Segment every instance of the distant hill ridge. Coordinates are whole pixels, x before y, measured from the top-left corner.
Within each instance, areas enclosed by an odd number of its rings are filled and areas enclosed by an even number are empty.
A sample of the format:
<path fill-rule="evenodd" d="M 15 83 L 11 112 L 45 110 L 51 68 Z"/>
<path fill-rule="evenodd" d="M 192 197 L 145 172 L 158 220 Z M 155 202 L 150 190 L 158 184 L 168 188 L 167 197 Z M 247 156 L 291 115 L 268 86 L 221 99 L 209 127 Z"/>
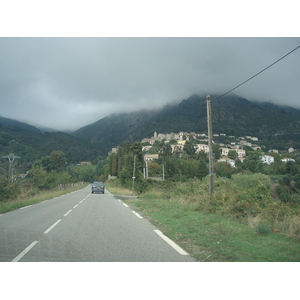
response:
<path fill-rule="evenodd" d="M 41 131 L 37 128 L 33 126 L 26 123 L 11 119 L 0 116 L 0 125 L 1 123 L 4 127 L 15 128 L 20 128 L 24 129 L 28 131 L 35 132 L 37 133 Z"/>
<path fill-rule="evenodd" d="M 154 132 L 160 133 L 183 132 L 207 133 L 207 119 L 206 96 L 193 95 L 177 104 L 170 104 L 158 110 L 142 110 L 137 112 L 114 114 L 101 119 L 94 123 L 83 127 L 70 134 L 62 132 L 42 132 L 37 128 L 28 124 L 0 116 L 0 153 L 7 154 L 8 151 L 14 151 L 18 147 L 10 145 L 10 141 L 14 140 L 21 145 L 18 149 L 24 149 L 28 147 L 25 153 L 33 152 L 35 156 L 48 155 L 54 150 L 60 150 L 67 154 L 69 161 L 92 160 L 99 155 L 106 157 L 111 148 L 121 145 L 125 141 L 140 141 L 144 138 L 151 138 Z M 251 101 L 235 95 L 228 95 L 212 102 L 213 133 L 222 133 L 235 136 L 256 136 L 268 148 L 282 148 L 287 147 L 300 148 L 300 110 L 290 107 L 280 106 L 270 103 L 263 103 Z M 212 99 L 217 96 L 211 95 Z"/>
<path fill-rule="evenodd" d="M 144 138 L 150 138 L 156 130 L 157 133 L 167 133 L 183 131 L 188 132 L 204 133 L 207 132 L 207 117 L 206 96 L 193 95 L 187 99 L 182 100 L 178 105 L 167 105 L 160 110 L 152 111 L 142 111 L 131 113 L 114 114 L 104 118 L 94 123 L 79 129 L 73 133 L 73 135 L 91 144 L 99 149 L 103 154 L 109 152 L 111 148 L 120 145 L 125 141 L 140 141 Z M 294 138 L 290 141 L 291 146 L 297 147 L 300 142 L 300 110 L 289 107 L 280 106 L 270 103 L 263 103 L 250 101 L 244 98 L 234 95 L 228 95 L 212 102 L 213 132 L 236 136 L 257 136 L 261 140 L 271 140 L 275 143 L 274 137 L 281 135 L 293 135 Z M 216 96 L 211 95 L 212 99 Z"/>
<path fill-rule="evenodd" d="M 67 158 L 68 162 L 73 162 L 77 163 L 84 160 L 94 160 L 100 155 L 100 151 L 94 148 L 88 143 L 82 141 L 75 137 L 63 132 L 42 132 L 35 127 L 25 123 L 2 117 L 0 117 L 0 155 L 6 155 L 10 153 L 13 153 L 21 157 L 20 164 L 29 165 L 43 156 L 50 155 L 53 150 L 60 150 L 64 152 Z M 0 163 L 0 167 L 4 163 L 1 159 Z M 23 171 L 27 171 L 25 165 Z"/>

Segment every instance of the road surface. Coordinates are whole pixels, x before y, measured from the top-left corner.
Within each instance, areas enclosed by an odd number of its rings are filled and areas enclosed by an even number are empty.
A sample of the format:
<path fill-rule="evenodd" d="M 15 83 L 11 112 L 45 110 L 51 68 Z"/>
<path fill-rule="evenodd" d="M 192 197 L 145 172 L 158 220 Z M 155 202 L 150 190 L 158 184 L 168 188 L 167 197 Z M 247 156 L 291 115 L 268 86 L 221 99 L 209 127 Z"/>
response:
<path fill-rule="evenodd" d="M 134 211 L 123 202 L 107 192 L 103 194 L 91 194 L 90 186 L 72 193 L 0 215 L 0 262 L 74 262 L 78 261 L 87 262 L 191 262 L 195 261 L 192 257 L 165 236 L 145 218 Z"/>

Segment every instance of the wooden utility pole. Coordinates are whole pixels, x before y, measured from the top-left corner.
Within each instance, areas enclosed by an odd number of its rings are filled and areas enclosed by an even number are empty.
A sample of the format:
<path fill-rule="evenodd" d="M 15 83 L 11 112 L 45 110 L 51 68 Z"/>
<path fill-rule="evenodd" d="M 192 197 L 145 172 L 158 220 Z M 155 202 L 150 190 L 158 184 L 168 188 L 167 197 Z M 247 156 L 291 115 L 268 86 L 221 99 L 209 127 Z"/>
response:
<path fill-rule="evenodd" d="M 133 178 L 132 189 L 132 194 L 134 191 L 134 185 L 135 175 L 136 161 L 136 155 L 134 155 L 134 162 L 133 173 L 132 180 Z"/>
<path fill-rule="evenodd" d="M 148 158 L 146 161 L 146 178 L 147 180 L 149 176 L 148 173 Z"/>
<path fill-rule="evenodd" d="M 207 95 L 206 99 L 207 105 L 207 112 L 208 132 L 208 136 L 209 156 L 209 193 L 211 198 L 213 193 L 214 188 L 214 184 L 213 173 L 214 173 L 213 166 L 213 159 L 212 140 L 212 123 L 211 104 L 210 95 Z"/>

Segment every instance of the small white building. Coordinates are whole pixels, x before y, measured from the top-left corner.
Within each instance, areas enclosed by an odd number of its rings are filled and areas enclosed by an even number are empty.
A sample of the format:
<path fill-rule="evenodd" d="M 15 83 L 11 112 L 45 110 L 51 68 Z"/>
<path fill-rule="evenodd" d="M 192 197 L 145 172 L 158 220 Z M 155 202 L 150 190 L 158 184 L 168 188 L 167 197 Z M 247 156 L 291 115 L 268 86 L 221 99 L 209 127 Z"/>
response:
<path fill-rule="evenodd" d="M 264 163 L 265 163 L 269 165 L 274 162 L 274 157 L 269 155 L 263 155 L 261 158 L 263 162 Z"/>
<path fill-rule="evenodd" d="M 151 145 L 149 146 L 144 146 L 142 147 L 142 151 L 148 152 L 152 147 Z"/>
<path fill-rule="evenodd" d="M 172 144 L 171 146 L 172 150 L 172 153 L 177 152 L 177 151 L 180 152 L 183 150 L 184 146 L 185 145 L 175 144 L 176 145 Z"/>
<path fill-rule="evenodd" d="M 224 162 L 228 164 L 232 167 L 235 167 L 235 160 L 230 159 L 226 157 L 227 158 L 222 158 L 217 161 L 220 162 Z"/>
<path fill-rule="evenodd" d="M 236 149 L 235 151 L 237 152 L 238 156 L 238 158 L 242 158 L 246 156 L 246 151 L 243 149 Z"/>
<path fill-rule="evenodd" d="M 287 162 L 292 161 L 290 162 L 295 162 L 295 159 L 289 158 L 285 158 L 281 159 L 281 161 L 286 163 Z"/>
<path fill-rule="evenodd" d="M 222 152 L 221 153 L 222 156 L 228 156 L 228 154 L 231 149 L 227 148 L 220 148 Z"/>
<path fill-rule="evenodd" d="M 155 159 L 158 159 L 159 158 L 159 154 L 148 154 L 144 155 L 144 161 L 151 161 Z"/>
<path fill-rule="evenodd" d="M 207 153 L 209 152 L 209 148 L 208 145 L 204 144 L 197 144 L 195 150 L 196 148 L 196 153 L 200 152 L 201 151 L 205 151 L 203 152 Z"/>
<path fill-rule="evenodd" d="M 294 148 L 290 147 L 288 150 L 289 153 L 293 153 L 295 151 Z"/>

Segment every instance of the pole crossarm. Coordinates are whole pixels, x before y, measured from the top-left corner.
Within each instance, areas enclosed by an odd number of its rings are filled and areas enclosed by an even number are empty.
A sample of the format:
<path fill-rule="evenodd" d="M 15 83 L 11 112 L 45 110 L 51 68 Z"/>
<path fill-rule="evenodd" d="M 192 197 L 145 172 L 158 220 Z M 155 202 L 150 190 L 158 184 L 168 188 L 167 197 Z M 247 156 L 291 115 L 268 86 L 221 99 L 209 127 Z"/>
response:
<path fill-rule="evenodd" d="M 3 158 L 7 158 L 9 161 L 9 170 L 8 172 L 12 179 L 11 179 L 13 183 L 13 172 L 12 163 L 13 163 L 15 159 L 20 158 L 22 157 L 18 156 L 17 156 L 11 153 L 9 155 L 3 156 L 1 157 Z"/>

